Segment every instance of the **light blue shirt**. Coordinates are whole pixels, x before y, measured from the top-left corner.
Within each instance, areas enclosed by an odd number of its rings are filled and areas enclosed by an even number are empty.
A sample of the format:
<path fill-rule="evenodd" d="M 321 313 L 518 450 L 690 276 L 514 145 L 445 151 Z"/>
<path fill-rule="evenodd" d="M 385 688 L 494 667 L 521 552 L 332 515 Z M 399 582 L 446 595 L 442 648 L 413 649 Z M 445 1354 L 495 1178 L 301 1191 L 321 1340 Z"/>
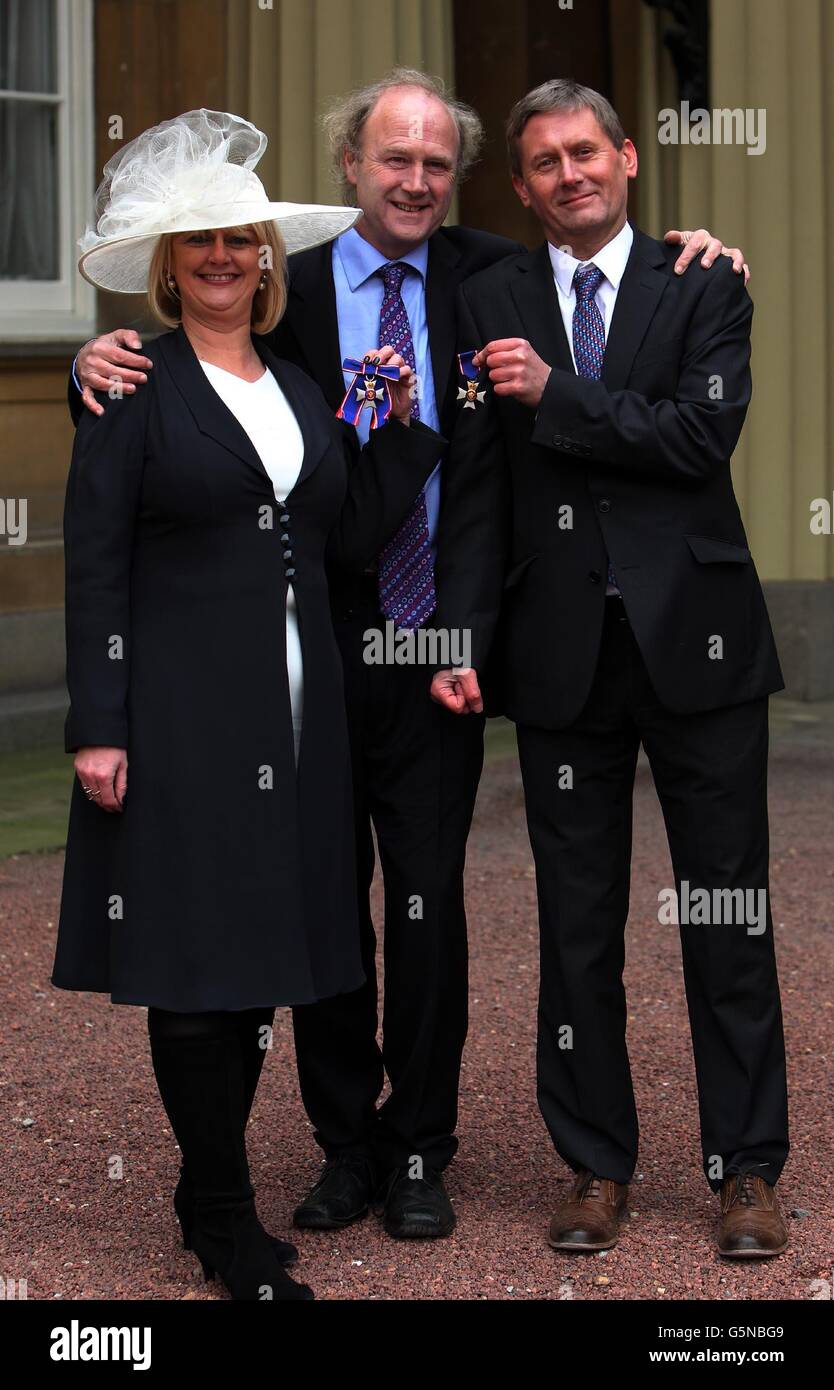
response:
<path fill-rule="evenodd" d="M 379 321 L 384 295 L 383 277 L 375 273 L 390 261 L 354 230 L 350 229 L 334 241 L 332 255 L 341 358 L 361 359 L 369 348 L 379 346 Z M 420 421 L 440 433 L 428 336 L 425 291 L 429 244 L 425 241 L 415 250 L 396 259 L 410 268 L 403 281 L 401 293 L 410 324 L 414 349 Z M 440 467 L 439 463 L 424 485 L 431 545 L 435 545 L 440 502 Z M 363 411 L 356 428 L 362 443 L 367 442 L 369 427 L 367 411 Z M 346 390 L 352 379 L 351 373 L 344 372 Z"/>

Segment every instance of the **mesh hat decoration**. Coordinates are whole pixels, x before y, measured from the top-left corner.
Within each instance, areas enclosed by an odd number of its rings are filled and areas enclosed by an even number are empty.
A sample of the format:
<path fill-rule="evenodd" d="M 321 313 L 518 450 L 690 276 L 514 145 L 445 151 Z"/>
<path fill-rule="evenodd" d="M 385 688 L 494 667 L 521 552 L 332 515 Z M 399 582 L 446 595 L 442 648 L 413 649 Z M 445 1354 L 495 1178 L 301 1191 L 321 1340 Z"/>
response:
<path fill-rule="evenodd" d="M 332 240 L 351 227 L 362 214 L 357 208 L 270 201 L 254 169 L 267 145 L 267 136 L 244 118 L 203 108 L 189 112 L 150 128 L 122 147 L 104 166 L 103 179 L 96 192 L 94 220 L 79 240 L 79 269 L 84 278 L 105 290 L 137 294 L 147 290 L 149 268 L 159 238 L 162 234 L 214 229 L 270 221 L 277 222 L 289 254 Z"/>

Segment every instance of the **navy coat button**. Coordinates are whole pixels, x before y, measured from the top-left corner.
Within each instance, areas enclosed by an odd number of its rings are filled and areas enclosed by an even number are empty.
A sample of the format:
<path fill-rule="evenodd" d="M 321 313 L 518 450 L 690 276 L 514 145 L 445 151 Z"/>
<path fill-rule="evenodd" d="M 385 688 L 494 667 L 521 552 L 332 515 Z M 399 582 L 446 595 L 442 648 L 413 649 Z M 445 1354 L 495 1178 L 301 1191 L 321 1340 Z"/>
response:
<path fill-rule="evenodd" d="M 285 574 L 287 578 L 292 578 L 296 573 L 296 569 L 293 567 L 289 567 L 285 570 Z"/>
<path fill-rule="evenodd" d="M 290 539 L 289 533 L 285 531 L 280 535 L 280 540 L 283 544 L 287 544 Z"/>
<path fill-rule="evenodd" d="M 283 553 L 283 559 L 288 560 L 292 559 L 293 553 L 291 549 L 285 549 Z"/>
<path fill-rule="evenodd" d="M 602 498 L 598 504 L 598 510 L 603 513 L 608 513 L 611 509 L 611 504 L 608 499 Z"/>
<path fill-rule="evenodd" d="M 289 513 L 285 512 L 279 516 L 279 521 L 282 525 L 286 525 L 290 520 Z"/>

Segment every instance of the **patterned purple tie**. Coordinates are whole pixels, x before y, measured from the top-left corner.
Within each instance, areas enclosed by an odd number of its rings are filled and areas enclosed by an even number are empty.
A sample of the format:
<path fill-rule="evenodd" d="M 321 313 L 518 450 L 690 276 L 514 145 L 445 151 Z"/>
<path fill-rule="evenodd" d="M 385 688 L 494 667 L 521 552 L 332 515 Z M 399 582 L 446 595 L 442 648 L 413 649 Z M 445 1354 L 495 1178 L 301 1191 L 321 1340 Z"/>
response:
<path fill-rule="evenodd" d="M 422 626 L 436 610 L 436 598 L 426 502 L 421 490 L 410 513 L 378 556 L 378 585 L 380 610 L 386 618 L 393 621 L 397 629 L 413 629 Z M 400 290 L 408 267 L 397 262 L 385 264 L 377 273 L 383 278 L 384 293 L 379 326 L 379 346 L 392 346 L 412 369 L 416 369 L 412 332 Z M 415 394 L 411 409 L 411 417 L 419 420 L 419 405 Z"/>
<path fill-rule="evenodd" d="M 604 277 L 603 272 L 592 263 L 576 268 L 573 279 L 576 301 L 572 324 L 573 345 L 577 376 L 597 380 L 601 378 L 605 347 L 605 334 L 603 318 L 595 301 L 595 295 Z M 618 589 L 614 570 L 609 559 L 607 572 L 608 585 Z"/>

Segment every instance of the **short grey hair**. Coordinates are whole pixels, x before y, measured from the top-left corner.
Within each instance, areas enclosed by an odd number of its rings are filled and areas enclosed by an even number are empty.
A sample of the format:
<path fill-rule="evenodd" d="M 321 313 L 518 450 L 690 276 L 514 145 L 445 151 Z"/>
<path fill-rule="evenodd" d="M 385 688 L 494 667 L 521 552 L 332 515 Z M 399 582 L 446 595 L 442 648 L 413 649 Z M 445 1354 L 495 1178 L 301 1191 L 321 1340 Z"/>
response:
<path fill-rule="evenodd" d="M 337 99 L 323 115 L 322 124 L 330 146 L 332 175 L 340 189 L 344 204 L 356 207 L 356 190 L 346 177 L 343 160 L 345 151 L 357 159 L 361 152 L 361 136 L 364 125 L 383 93 L 393 88 L 405 87 L 418 88 L 438 99 L 447 109 L 455 124 L 458 134 L 458 151 L 455 172 L 456 183 L 462 180 L 478 157 L 483 139 L 483 128 L 479 117 L 471 107 L 452 98 L 445 83 L 440 79 L 416 69 L 397 67 L 383 78 Z"/>
<path fill-rule="evenodd" d="M 609 101 L 597 91 L 572 80 L 558 78 L 549 80 L 527 93 L 513 106 L 506 124 L 506 134 L 510 166 L 513 174 L 520 176 L 521 170 L 518 147 L 518 141 L 527 123 L 533 116 L 560 110 L 576 111 L 582 109 L 591 110 L 600 126 L 617 150 L 621 149 L 626 137 L 619 116 Z"/>

